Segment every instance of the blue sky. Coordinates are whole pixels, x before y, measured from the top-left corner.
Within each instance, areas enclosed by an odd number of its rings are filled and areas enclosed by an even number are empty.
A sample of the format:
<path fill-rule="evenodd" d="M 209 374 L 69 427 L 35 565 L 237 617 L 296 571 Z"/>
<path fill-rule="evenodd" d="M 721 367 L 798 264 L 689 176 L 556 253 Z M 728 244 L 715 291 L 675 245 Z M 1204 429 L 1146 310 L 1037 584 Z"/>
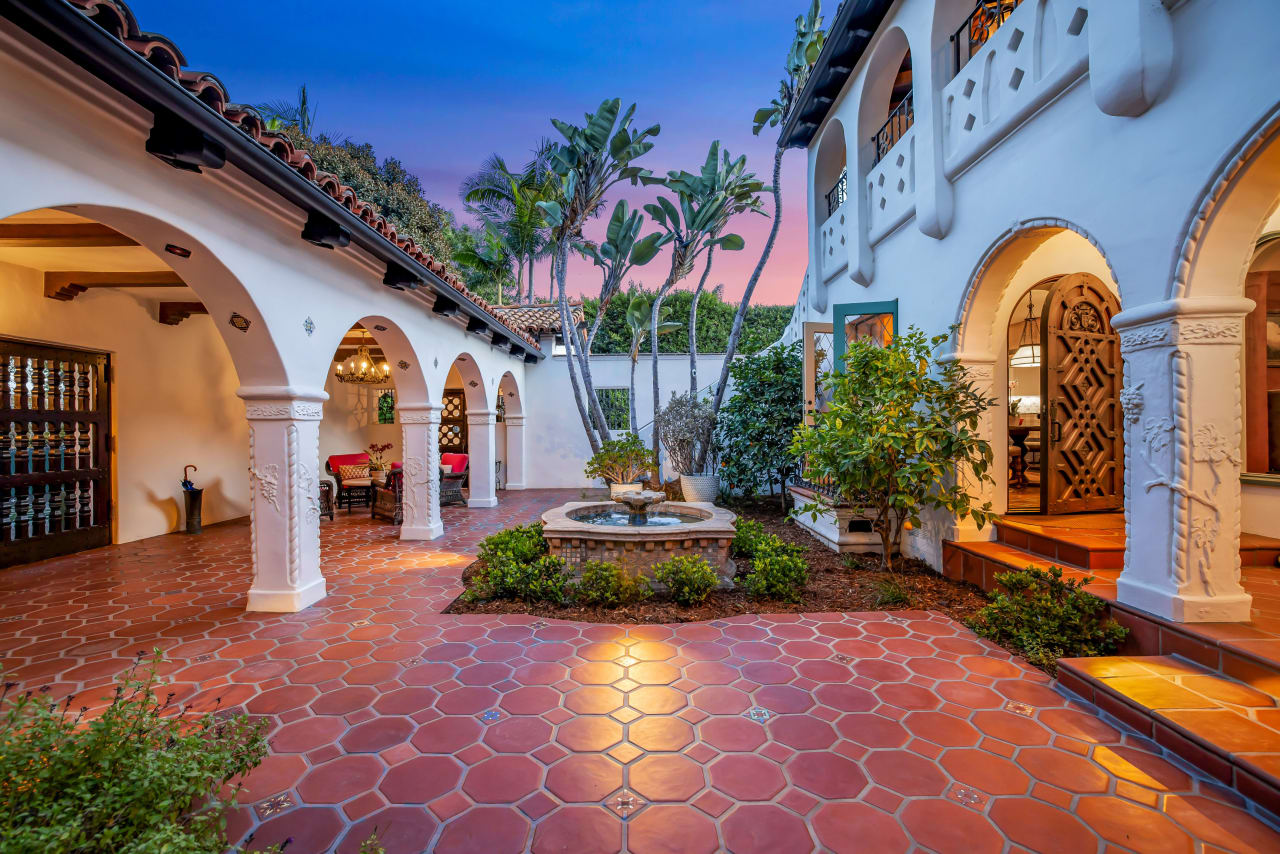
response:
<path fill-rule="evenodd" d="M 219 75 L 236 103 L 293 97 L 304 81 L 317 108 L 317 127 L 372 143 L 380 156 L 395 155 L 422 179 L 428 197 L 463 214 L 457 184 L 493 151 L 519 164 L 540 136 L 555 136 L 549 117 L 576 119 L 608 96 L 638 103 L 638 122 L 663 124 L 657 147 L 643 162 L 654 171 L 700 166 L 710 140 L 719 139 L 735 155 L 745 152 L 750 167 L 767 180 L 771 170 L 774 134 L 751 135 L 750 115 L 774 95 L 800 3 L 760 0 L 673 2 L 651 0 L 453 3 L 368 0 L 362 4 L 332 0 L 270 4 L 240 0 L 221 0 L 200 12 L 175 0 L 130 0 L 141 27 L 173 38 L 193 68 Z M 807 252 L 804 216 L 804 154 L 790 151 L 784 161 L 784 213 L 782 233 L 754 301 L 790 303 L 799 289 Z M 743 253 L 722 253 L 711 276 L 732 295 L 740 293 L 767 235 L 768 220 L 758 216 L 734 226 L 749 242 Z M 655 285 L 666 271 L 659 259 L 638 272 L 637 279 Z M 573 271 L 588 291 L 599 286 L 589 267 Z M 648 201 L 652 191 L 627 191 L 632 201 Z"/>

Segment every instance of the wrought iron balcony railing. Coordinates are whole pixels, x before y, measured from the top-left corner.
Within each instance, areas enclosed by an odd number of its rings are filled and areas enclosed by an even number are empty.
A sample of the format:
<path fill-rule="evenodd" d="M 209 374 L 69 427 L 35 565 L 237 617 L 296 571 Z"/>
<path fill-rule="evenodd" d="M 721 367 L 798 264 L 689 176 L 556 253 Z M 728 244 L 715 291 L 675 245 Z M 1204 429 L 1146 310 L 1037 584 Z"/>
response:
<path fill-rule="evenodd" d="M 842 171 L 836 183 L 826 194 L 826 200 L 828 217 L 832 216 L 835 212 L 845 201 L 847 197 L 847 169 Z"/>
<path fill-rule="evenodd" d="M 886 121 L 872 138 L 874 156 L 873 165 L 879 162 L 902 137 L 914 123 L 913 92 L 908 92 L 901 102 L 891 111 Z"/>
<path fill-rule="evenodd" d="M 994 34 L 1020 4 L 1023 0 L 978 0 L 977 5 L 957 31 L 951 37 L 954 54 L 954 74 L 958 74 L 973 56 Z"/>

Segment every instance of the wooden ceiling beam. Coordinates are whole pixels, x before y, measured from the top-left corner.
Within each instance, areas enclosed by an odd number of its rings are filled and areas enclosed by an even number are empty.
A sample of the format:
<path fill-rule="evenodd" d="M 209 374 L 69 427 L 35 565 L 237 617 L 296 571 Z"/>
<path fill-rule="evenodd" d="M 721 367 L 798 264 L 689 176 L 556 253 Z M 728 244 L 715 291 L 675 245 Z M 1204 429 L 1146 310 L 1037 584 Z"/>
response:
<path fill-rule="evenodd" d="M 116 287 L 183 287 L 186 283 L 173 271 L 112 272 L 65 271 L 49 271 L 44 274 L 44 293 L 47 298 L 68 301 L 89 288 Z"/>
<path fill-rule="evenodd" d="M 162 302 L 158 305 L 158 322 L 167 325 L 177 325 L 193 314 L 208 314 L 207 308 L 200 302 Z"/>
<path fill-rule="evenodd" d="M 104 225 L 96 223 L 48 223 L 42 224 L 0 223 L 0 248 L 61 248 L 138 246 L 137 242 Z"/>

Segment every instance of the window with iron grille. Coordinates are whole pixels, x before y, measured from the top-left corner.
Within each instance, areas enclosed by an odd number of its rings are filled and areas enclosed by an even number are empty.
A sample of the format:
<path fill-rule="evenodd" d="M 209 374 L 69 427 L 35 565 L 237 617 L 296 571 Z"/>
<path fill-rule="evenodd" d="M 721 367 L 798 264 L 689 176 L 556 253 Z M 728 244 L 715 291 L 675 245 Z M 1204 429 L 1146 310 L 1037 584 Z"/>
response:
<path fill-rule="evenodd" d="M 395 399 L 393 390 L 388 390 L 381 393 L 378 398 L 377 405 L 377 419 L 379 424 L 395 424 Z"/>
<path fill-rule="evenodd" d="M 597 388 L 596 393 L 608 427 L 612 431 L 627 431 L 630 427 L 630 390 L 626 388 Z"/>

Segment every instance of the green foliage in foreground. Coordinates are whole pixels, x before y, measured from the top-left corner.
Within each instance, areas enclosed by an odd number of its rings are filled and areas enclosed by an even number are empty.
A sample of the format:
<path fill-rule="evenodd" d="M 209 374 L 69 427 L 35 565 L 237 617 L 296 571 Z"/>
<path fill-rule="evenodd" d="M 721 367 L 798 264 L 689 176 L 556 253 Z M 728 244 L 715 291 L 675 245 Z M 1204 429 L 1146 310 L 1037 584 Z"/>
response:
<path fill-rule="evenodd" d="M 789 346 L 779 346 L 753 356 L 739 359 L 732 364 L 733 393 L 718 413 L 714 440 L 721 463 L 720 476 L 733 489 L 749 495 L 763 487 L 769 494 L 777 484 L 785 507 L 787 491 L 784 483 L 799 472 L 799 459 L 790 453 L 789 445 L 794 431 L 803 421 L 803 361 L 801 345 L 797 343 Z"/>
<path fill-rule="evenodd" d="M 745 517 L 739 517 L 734 523 L 736 531 L 731 547 L 731 556 L 741 558 L 753 558 L 760 546 L 770 535 L 766 533 L 762 523 Z"/>
<path fill-rule="evenodd" d="M 561 558 L 546 554 L 531 560 L 519 560 L 509 551 L 499 551 L 472 580 L 466 596 L 471 599 L 515 599 L 530 603 L 541 602 L 564 604 L 568 597 L 571 576 Z"/>
<path fill-rule="evenodd" d="M 156 695 L 161 686 L 156 674 L 163 658 L 157 653 L 141 675 L 137 663 L 119 678 L 108 708 L 99 716 L 86 721 L 83 709 L 69 709 L 70 698 L 59 703 L 41 692 L 15 692 L 9 682 L 0 701 L 0 852 L 7 854 L 119 854 L 170 854 L 220 854 L 228 849 L 224 825 L 238 788 L 227 784 L 251 770 L 266 757 L 265 724 L 240 716 L 219 719 L 213 715 L 174 714 L 171 694 L 162 699 Z"/>
<path fill-rule="evenodd" d="M 808 564 L 801 555 L 802 548 L 783 543 L 771 535 L 771 540 L 758 549 L 751 565 L 753 569 L 740 581 L 747 595 L 756 598 L 765 598 L 796 602 L 800 601 L 808 578 Z"/>
<path fill-rule="evenodd" d="M 1047 570 L 1029 567 L 1023 570 L 998 574 L 995 579 L 1003 588 L 993 594 L 990 601 L 970 622 L 970 627 L 979 635 L 1001 645 L 1014 648 L 1022 652 L 1030 662 L 1053 673 L 1058 658 L 1106 655 L 1114 652 L 1129 631 L 1104 614 L 1105 606 L 1102 600 L 1084 591 L 1083 587 L 1094 580 L 1092 576 L 1081 579 L 1064 579 L 1062 568 L 1052 567 Z"/>
<path fill-rule="evenodd" d="M 703 557 L 680 555 L 654 566 L 654 579 L 667 586 L 670 597 L 679 604 L 687 606 L 702 603 L 716 586 L 718 581 L 715 571 Z"/>
<path fill-rule="evenodd" d="M 639 603 L 649 598 L 654 594 L 648 578 L 642 575 L 632 575 L 613 562 L 589 561 L 583 564 L 581 578 L 572 587 L 572 596 L 578 603 L 599 605 L 609 609 Z"/>
<path fill-rule="evenodd" d="M 479 558 L 487 564 L 492 564 L 505 557 L 518 562 L 529 563 L 548 553 L 549 549 L 543 535 L 543 527 L 541 521 L 526 525 L 518 526 L 498 532 L 484 539 L 480 545 Z"/>

